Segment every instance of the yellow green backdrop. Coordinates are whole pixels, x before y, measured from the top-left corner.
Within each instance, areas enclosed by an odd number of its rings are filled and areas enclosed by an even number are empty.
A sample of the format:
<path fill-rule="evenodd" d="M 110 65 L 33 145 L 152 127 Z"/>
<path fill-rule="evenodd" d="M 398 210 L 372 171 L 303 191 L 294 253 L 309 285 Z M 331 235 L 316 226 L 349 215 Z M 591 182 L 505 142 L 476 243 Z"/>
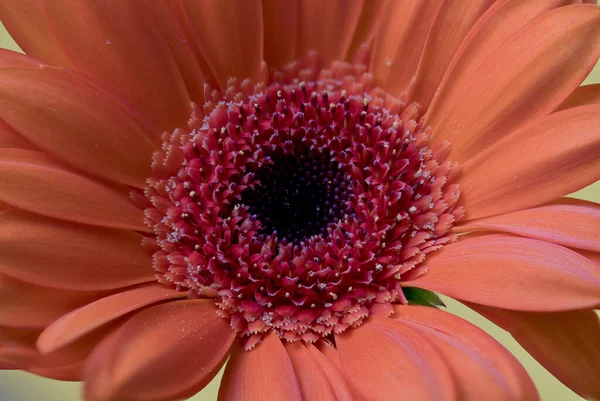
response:
<path fill-rule="evenodd" d="M 463 317 L 487 331 L 511 351 L 521 361 L 536 383 L 543 401 L 582 401 L 583 399 L 571 391 L 547 372 L 543 367 L 532 358 L 504 331 L 480 316 L 451 299 L 444 298 L 450 312 Z M 11 371 L 0 371 L 0 401 L 82 401 L 80 384 L 54 381 L 34 376 L 26 373 Z M 189 401 L 216 401 L 220 375 L 200 393 Z M 600 182 L 596 183 L 572 195 L 572 196 L 591 201 L 600 202 Z M 0 47 L 19 50 L 17 46 L 0 24 Z M 600 62 L 587 79 L 583 84 L 600 83 Z"/>

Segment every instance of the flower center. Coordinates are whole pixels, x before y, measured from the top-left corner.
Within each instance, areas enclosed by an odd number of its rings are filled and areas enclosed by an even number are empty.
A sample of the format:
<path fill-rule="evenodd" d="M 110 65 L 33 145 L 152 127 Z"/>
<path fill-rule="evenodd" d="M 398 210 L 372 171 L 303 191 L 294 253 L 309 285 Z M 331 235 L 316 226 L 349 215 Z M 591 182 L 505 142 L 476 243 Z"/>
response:
<path fill-rule="evenodd" d="M 303 246 L 304 241 L 312 237 L 325 235 L 334 228 L 335 222 L 345 215 L 352 214 L 352 209 L 348 199 L 351 192 L 351 179 L 331 157 L 330 152 L 311 151 L 306 147 L 302 150 L 293 148 L 287 151 L 282 148 L 276 148 L 276 152 L 271 156 L 273 163 L 263 167 L 256 172 L 257 186 L 242 193 L 241 201 L 234 207 L 247 207 L 249 212 L 259 220 L 262 227 L 257 238 L 264 240 L 270 236 L 283 245 L 289 242 Z"/>
<path fill-rule="evenodd" d="M 287 341 L 301 340 L 311 342 L 359 325 L 371 313 L 392 313 L 392 303 L 406 303 L 401 286 L 428 270 L 423 263 L 427 254 L 456 239 L 449 229 L 462 215 L 462 209 L 455 206 L 459 195 L 458 185 L 450 183 L 456 165 L 445 161 L 449 146 L 427 147 L 429 129 L 421 126 L 422 109 L 416 104 L 406 106 L 402 101 L 372 86 L 372 79 L 363 66 L 335 62 L 331 69 L 319 70 L 296 63 L 286 67 L 284 72 L 272 72 L 270 82 L 256 85 L 232 80 L 225 94 L 215 93 L 205 105 L 203 119 L 195 111 L 187 128 L 165 136 L 162 150 L 155 155 L 152 176 L 144 193 L 153 206 L 145 210 L 147 223 L 154 231 L 156 239 L 147 239 L 154 253 L 154 267 L 161 283 L 188 292 L 190 297 L 211 297 L 249 350 L 271 329 Z"/>

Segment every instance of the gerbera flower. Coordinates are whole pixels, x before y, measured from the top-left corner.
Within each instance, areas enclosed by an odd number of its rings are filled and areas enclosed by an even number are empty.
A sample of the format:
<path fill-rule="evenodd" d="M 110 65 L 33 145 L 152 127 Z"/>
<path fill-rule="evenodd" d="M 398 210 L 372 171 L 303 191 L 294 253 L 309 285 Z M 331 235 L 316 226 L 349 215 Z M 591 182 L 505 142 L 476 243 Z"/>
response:
<path fill-rule="evenodd" d="M 577 88 L 600 57 L 600 8 L 574 0 L 420 1 L 144 1 L 30 1 L 0 2 L 0 18 L 28 56 L 4 50 L 0 54 L 0 281 L 3 306 L 0 312 L 0 366 L 59 379 L 84 381 L 87 401 L 183 399 L 201 390 L 228 360 L 218 400 L 536 400 L 536 388 L 516 359 L 482 330 L 440 309 L 435 291 L 456 298 L 508 330 L 549 371 L 582 396 L 599 398 L 600 326 L 594 310 L 600 303 L 600 208 L 593 203 L 562 198 L 600 178 L 600 87 Z"/>

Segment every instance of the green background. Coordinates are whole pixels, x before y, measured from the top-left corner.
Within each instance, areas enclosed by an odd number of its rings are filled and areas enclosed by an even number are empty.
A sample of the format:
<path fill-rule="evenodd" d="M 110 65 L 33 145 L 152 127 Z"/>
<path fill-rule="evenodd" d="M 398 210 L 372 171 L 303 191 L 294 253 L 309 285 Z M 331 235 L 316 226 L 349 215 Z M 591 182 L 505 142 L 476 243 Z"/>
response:
<path fill-rule="evenodd" d="M 521 361 L 535 382 L 543 401 L 579 401 L 583 400 L 548 373 L 543 367 L 532 358 L 504 331 L 480 316 L 451 299 L 443 298 L 448 307 L 448 311 L 464 318 L 484 329 L 505 346 Z M 81 385 L 77 383 L 60 382 L 37 377 L 27 373 L 12 371 L 0 371 L 0 401 L 81 401 Z M 220 375 L 201 392 L 189 401 L 214 401 L 217 397 Z M 600 181 L 574 194 L 573 196 L 591 201 L 600 202 Z M 19 50 L 17 46 L 0 23 L 0 47 Z M 600 83 L 600 62 L 584 83 Z"/>

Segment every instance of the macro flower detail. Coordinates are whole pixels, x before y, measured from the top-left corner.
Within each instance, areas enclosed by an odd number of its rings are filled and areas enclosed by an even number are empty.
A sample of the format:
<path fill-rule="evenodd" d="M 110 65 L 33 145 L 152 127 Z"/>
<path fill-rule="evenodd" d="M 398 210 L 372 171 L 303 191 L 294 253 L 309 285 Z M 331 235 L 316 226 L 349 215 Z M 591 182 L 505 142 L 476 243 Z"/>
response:
<path fill-rule="evenodd" d="M 168 401 L 185 399 L 199 392 L 224 368 L 218 401 L 286 400 L 295 401 L 381 401 L 398 398 L 421 401 L 539 401 L 536 387 L 516 358 L 484 331 L 447 311 L 439 294 L 449 295 L 506 330 L 553 375 L 582 397 L 600 399 L 597 383 L 600 363 L 600 323 L 594 310 L 600 306 L 600 205 L 564 196 L 596 182 L 600 176 L 600 86 L 579 86 L 600 58 L 600 9 L 586 0 L 531 0 L 349 1 L 201 0 L 155 1 L 25 0 L 0 3 L 0 19 L 26 54 L 0 50 L 0 368 L 22 370 L 59 380 L 83 381 L 85 401 Z"/>
<path fill-rule="evenodd" d="M 289 71 L 303 72 L 301 77 L 274 72 L 278 80 L 247 95 L 233 83 L 227 88 L 228 98 L 215 100 L 205 106 L 205 119 L 192 117 L 189 130 L 176 129 L 154 158 L 154 174 L 145 193 L 153 207 L 145 210 L 147 224 L 156 233 L 159 250 L 154 253 L 154 266 L 163 284 L 188 291 L 195 297 L 216 297 L 220 315 L 231 320 L 231 325 L 251 349 L 267 332 L 274 331 L 282 340 L 311 342 L 359 325 L 372 312 L 392 314 L 394 302 L 408 303 L 399 284 L 423 273 L 425 256 L 457 238 L 448 230 L 463 214 L 461 207 L 455 207 L 459 197 L 459 186 L 448 181 L 456 166 L 444 160 L 450 148 L 444 143 L 432 150 L 426 146 L 430 129 L 420 127 L 421 111 L 417 104 L 405 106 L 402 101 L 374 88 L 363 66 L 337 62 L 331 69 L 318 71 L 299 64 L 286 66 Z"/>

